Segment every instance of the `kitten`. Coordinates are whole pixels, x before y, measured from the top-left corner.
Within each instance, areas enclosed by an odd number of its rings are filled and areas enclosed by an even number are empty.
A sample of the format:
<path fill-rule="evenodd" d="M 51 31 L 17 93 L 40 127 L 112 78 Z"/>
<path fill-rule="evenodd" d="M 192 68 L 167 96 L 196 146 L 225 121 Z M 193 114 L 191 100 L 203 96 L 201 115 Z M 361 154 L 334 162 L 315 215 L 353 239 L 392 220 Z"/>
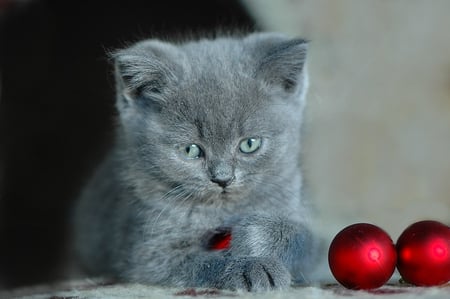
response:
<path fill-rule="evenodd" d="M 214 40 L 204 39 L 176 44 L 154 40 L 146 40 L 114 53 L 119 119 L 118 141 L 83 192 L 75 213 L 76 245 L 81 261 L 90 273 L 110 275 L 126 281 L 170 286 L 209 287 L 255 291 L 285 288 L 293 282 L 303 282 L 314 264 L 315 242 L 308 223 L 310 212 L 301 191 L 302 178 L 299 161 L 301 124 L 307 86 L 305 63 L 307 44 L 303 39 L 292 39 L 277 33 L 255 33 L 244 37 L 222 37 Z M 221 251 L 208 250 L 208 238 L 224 227 L 232 229 L 231 248 Z"/>

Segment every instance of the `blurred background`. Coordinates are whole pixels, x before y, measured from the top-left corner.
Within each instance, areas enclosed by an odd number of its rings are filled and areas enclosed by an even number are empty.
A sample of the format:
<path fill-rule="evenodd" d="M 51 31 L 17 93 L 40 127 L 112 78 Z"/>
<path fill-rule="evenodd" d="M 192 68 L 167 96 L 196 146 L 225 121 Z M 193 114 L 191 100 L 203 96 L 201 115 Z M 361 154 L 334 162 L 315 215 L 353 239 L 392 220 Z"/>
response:
<path fill-rule="evenodd" d="M 315 226 L 327 242 L 343 227 L 356 222 L 368 222 L 379 225 L 396 239 L 403 229 L 414 221 L 431 218 L 450 224 L 450 32 L 450 1 L 403 0 L 381 1 L 355 0 L 328 1 L 322 0 L 278 0 L 118 1 L 97 1 L 0 0 L 0 289 L 63 279 L 68 236 L 68 218 L 70 207 L 79 189 L 110 144 L 114 133 L 114 85 L 105 52 L 143 38 L 181 35 L 191 32 L 210 32 L 218 27 L 280 31 L 310 39 L 309 64 L 311 85 L 305 130 L 303 161 L 309 196 L 315 203 L 318 217 Z"/>
<path fill-rule="evenodd" d="M 417 220 L 434 219 L 450 224 L 450 17 L 450 1 L 395 0 L 391 1 L 345 0 L 340 1 L 308 0 L 294 1 L 244 0 L 252 14 L 263 28 L 303 36 L 311 40 L 309 63 L 311 87 L 310 91 L 304 162 L 306 175 L 312 197 L 318 206 L 320 229 L 330 238 L 343 227 L 354 222 L 371 222 L 384 228 L 395 240 L 408 225 Z"/>

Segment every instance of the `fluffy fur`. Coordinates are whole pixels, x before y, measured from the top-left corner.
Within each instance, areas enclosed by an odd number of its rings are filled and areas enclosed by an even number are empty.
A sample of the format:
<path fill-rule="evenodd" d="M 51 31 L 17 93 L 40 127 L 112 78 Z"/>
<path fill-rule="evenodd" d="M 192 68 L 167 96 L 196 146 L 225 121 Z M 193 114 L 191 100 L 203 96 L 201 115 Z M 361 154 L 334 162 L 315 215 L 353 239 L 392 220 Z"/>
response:
<path fill-rule="evenodd" d="M 254 291 L 283 288 L 306 279 L 314 260 L 315 242 L 308 226 L 309 211 L 301 190 L 302 179 L 299 160 L 302 115 L 307 87 L 305 65 L 307 42 L 272 33 L 257 33 L 244 37 L 223 37 L 212 40 L 204 39 L 176 44 L 155 40 L 146 40 L 114 53 L 119 119 L 118 141 L 83 192 L 75 213 L 75 241 L 80 259 L 89 273 L 110 275 L 127 281 L 174 286 L 211 287 Z M 211 252 L 206 245 L 208 237 L 220 227 L 231 227 L 232 243 L 229 250 Z"/>

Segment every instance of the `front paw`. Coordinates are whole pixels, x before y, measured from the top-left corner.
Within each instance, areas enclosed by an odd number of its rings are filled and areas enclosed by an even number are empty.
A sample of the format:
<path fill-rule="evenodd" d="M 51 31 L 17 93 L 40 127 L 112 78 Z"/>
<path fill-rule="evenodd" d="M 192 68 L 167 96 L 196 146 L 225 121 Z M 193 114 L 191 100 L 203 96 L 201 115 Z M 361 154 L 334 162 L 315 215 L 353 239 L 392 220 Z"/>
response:
<path fill-rule="evenodd" d="M 228 252 L 230 256 L 238 257 L 242 256 L 253 257 L 263 257 L 274 258 L 281 261 L 290 272 L 293 280 L 298 283 L 302 283 L 308 279 L 307 274 L 314 266 L 316 244 L 310 230 L 302 224 L 292 222 L 280 216 L 256 215 L 248 215 L 239 219 L 232 224 L 231 239 L 231 245 Z"/>
<path fill-rule="evenodd" d="M 291 281 L 291 277 L 289 272 L 280 261 L 271 258 L 245 257 L 229 260 L 224 269 L 224 272 L 219 281 L 217 287 L 226 289 L 237 290 L 245 290 L 253 292 L 284 289 L 290 285 Z"/>

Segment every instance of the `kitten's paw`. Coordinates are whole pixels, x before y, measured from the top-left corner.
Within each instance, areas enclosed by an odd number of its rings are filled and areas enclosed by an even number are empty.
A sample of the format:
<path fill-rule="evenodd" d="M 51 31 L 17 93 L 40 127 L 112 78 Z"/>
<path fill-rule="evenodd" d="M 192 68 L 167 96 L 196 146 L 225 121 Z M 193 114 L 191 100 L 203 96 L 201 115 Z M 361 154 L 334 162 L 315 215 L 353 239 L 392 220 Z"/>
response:
<path fill-rule="evenodd" d="M 221 278 L 221 288 L 236 290 L 245 290 L 253 292 L 283 289 L 287 288 L 291 282 L 291 277 L 289 272 L 280 261 L 270 258 L 263 258 L 250 257 L 230 260 L 223 272 L 225 272 Z"/>
<path fill-rule="evenodd" d="M 229 256 L 240 257 L 244 256 L 257 257 L 273 257 L 279 259 L 290 272 L 293 280 L 297 282 L 303 282 L 309 278 L 304 274 L 313 268 L 317 254 L 314 250 L 316 243 L 310 230 L 302 224 L 289 221 L 280 216 L 258 215 L 247 215 L 240 218 L 232 224 L 232 232 L 231 245 L 229 251 Z"/>

